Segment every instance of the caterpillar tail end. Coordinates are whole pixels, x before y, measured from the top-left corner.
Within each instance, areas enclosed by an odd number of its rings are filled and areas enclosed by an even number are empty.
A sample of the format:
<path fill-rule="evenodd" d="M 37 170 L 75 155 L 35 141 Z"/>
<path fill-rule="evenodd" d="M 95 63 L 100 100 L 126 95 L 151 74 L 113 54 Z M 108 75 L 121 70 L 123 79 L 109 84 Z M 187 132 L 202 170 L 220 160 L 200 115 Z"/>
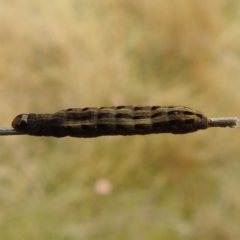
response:
<path fill-rule="evenodd" d="M 239 122 L 240 124 L 240 118 L 238 117 L 223 117 L 221 118 L 210 118 L 208 123 L 208 127 L 225 127 L 236 128 L 240 128 Z"/>

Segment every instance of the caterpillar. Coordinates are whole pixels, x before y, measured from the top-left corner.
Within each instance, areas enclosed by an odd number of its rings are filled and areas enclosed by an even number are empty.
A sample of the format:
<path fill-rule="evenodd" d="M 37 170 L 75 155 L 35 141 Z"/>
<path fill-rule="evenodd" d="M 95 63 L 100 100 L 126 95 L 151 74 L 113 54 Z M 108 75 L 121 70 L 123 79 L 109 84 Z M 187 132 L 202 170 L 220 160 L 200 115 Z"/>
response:
<path fill-rule="evenodd" d="M 37 114 L 33 113 L 27 114 L 21 114 L 15 117 L 12 122 L 12 126 L 16 132 L 36 136 L 46 136 L 63 137 L 67 136 L 88 138 L 111 135 L 139 135 L 163 133 L 182 134 L 190 133 L 208 128 L 211 120 L 204 115 L 199 111 L 190 108 L 185 106 L 130 106 L 118 106 L 116 107 L 105 107 L 97 108 L 93 107 L 85 108 L 71 108 L 59 111 L 53 114 Z"/>

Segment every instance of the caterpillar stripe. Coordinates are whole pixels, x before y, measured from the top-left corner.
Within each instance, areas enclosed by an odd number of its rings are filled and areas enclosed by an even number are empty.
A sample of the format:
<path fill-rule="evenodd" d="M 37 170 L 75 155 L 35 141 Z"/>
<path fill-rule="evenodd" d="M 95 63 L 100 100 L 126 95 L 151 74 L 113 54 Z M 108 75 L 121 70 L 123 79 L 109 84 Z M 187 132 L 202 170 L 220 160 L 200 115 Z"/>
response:
<path fill-rule="evenodd" d="M 36 114 L 32 113 L 28 114 L 20 114 L 12 121 L 12 126 L 16 131 L 35 136 L 46 136 L 63 137 L 67 136 L 88 138 L 101 136 L 114 135 L 139 135 L 163 133 L 182 134 L 190 133 L 199 130 L 208 128 L 209 119 L 200 112 L 184 106 L 147 106 L 143 107 L 139 106 L 119 106 L 115 107 L 105 107 L 97 108 L 93 107 L 87 108 L 71 108 L 59 111 L 53 114 Z"/>

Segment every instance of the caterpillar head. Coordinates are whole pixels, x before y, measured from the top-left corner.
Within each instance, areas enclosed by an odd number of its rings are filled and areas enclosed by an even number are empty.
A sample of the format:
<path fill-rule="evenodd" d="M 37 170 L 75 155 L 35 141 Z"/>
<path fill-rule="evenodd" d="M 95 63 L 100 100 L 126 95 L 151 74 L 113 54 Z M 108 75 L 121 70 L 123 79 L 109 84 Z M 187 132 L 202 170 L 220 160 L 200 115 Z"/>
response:
<path fill-rule="evenodd" d="M 28 126 L 28 114 L 21 114 L 17 116 L 16 116 L 12 122 L 12 127 L 17 131 L 21 132 L 25 132 Z"/>

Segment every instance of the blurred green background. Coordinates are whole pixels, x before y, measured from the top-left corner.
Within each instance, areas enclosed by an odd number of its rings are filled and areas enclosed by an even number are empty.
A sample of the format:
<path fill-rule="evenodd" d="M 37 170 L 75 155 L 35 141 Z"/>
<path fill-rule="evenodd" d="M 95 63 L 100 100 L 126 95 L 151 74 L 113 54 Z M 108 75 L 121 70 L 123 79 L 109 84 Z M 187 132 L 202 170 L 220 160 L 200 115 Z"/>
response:
<path fill-rule="evenodd" d="M 66 108 L 81 107 L 97 107 L 119 105 L 185 105 L 201 111 L 208 117 L 239 116 L 240 96 L 240 2 L 236 0 L 193 1 L 189 0 L 177 1 L 151 0 L 147 1 L 127 0 L 54 0 L 50 1 L 30 0 L 0 0 L 0 92 L 1 126 L 10 126 L 12 119 L 20 113 L 52 113 Z M 130 239 L 136 240 L 157 239 L 222 239 L 240 239 L 240 163 L 239 130 L 216 128 L 185 135 L 161 134 L 157 135 L 122 137 L 103 137 L 90 139 L 11 136 L 0 137 L 0 240 L 43 239 L 64 240 L 87 239 L 113 240 Z"/>

